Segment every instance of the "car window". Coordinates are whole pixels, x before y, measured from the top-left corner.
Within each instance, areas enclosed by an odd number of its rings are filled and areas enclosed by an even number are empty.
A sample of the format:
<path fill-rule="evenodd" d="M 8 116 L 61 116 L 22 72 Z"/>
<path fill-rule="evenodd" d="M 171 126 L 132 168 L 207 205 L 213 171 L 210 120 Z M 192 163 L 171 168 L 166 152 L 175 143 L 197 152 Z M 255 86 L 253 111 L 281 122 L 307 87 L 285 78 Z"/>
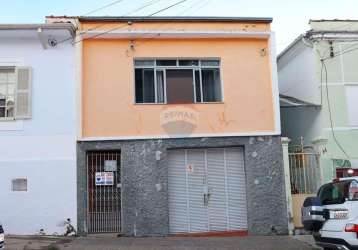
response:
<path fill-rule="evenodd" d="M 329 183 L 324 185 L 320 188 L 318 192 L 318 196 L 320 199 L 323 205 L 342 204 L 347 200 L 345 199 L 349 199 L 349 191 L 350 185 L 352 181 L 348 180 L 349 181 L 344 181 Z"/>
<path fill-rule="evenodd" d="M 358 201 L 358 181 L 355 180 L 351 182 L 349 188 L 349 200 L 351 200 Z"/>

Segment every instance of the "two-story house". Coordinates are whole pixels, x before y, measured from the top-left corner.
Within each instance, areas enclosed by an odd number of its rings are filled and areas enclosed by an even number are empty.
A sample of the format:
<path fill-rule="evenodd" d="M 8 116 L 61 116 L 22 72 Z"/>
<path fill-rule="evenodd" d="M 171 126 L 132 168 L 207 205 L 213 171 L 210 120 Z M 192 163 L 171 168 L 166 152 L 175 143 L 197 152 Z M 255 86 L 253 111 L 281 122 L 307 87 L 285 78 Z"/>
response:
<path fill-rule="evenodd" d="M 271 18 L 205 17 L 79 17 L 79 30 L 75 39 L 77 54 L 82 59 L 80 75 L 77 82 L 79 111 L 77 183 L 78 227 L 80 233 L 120 232 L 126 235 L 158 235 L 219 232 L 243 234 L 256 234 L 287 233 L 286 206 L 281 141 L 279 99 L 274 36 L 270 28 Z M 61 21 L 63 17 L 48 17 L 48 22 Z"/>
<path fill-rule="evenodd" d="M 282 102 L 281 111 L 283 136 L 290 137 L 292 146 L 299 145 L 305 151 L 314 151 L 320 156 L 319 164 L 321 172 L 318 176 L 306 176 L 306 180 L 316 178 L 316 182 L 326 182 L 338 177 L 346 176 L 353 169 L 358 175 L 358 72 L 355 67 L 358 56 L 357 44 L 358 32 L 358 22 L 353 20 L 310 20 L 311 30 L 300 36 L 278 56 L 278 64 L 279 86 Z"/>
<path fill-rule="evenodd" d="M 75 55 L 75 49 L 70 40 L 61 43 L 59 42 L 75 35 L 75 28 L 70 24 L 26 24 L 0 25 L 0 164 L 0 219 L 5 229 L 7 234 L 62 234 L 64 230 L 63 222 L 68 218 L 76 225 L 76 150 Z"/>

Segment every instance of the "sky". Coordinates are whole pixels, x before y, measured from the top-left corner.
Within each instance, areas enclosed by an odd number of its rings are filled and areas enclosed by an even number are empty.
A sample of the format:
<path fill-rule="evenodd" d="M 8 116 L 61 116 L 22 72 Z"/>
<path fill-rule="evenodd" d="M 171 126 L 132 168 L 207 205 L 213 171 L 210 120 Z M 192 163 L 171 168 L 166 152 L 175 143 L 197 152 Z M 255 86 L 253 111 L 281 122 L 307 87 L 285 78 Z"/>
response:
<path fill-rule="evenodd" d="M 358 0 L 247 0 L 185 0 L 187 1 L 160 14 L 161 15 L 202 16 L 230 16 L 253 17 L 271 17 L 274 19 L 272 27 L 276 34 L 277 51 L 280 52 L 293 41 L 296 37 L 309 29 L 308 23 L 310 19 L 358 19 Z M 12 0 L 0 0 L 1 5 L 0 12 L 0 23 L 43 23 L 46 15 L 83 15 L 115 1 L 113 0 Z M 130 15 L 148 15 L 154 12 L 179 1 L 180 0 L 120 0 L 119 2 L 109 7 L 93 13 L 90 15 L 126 15 L 136 9 L 148 3 L 152 2 L 156 3 Z"/>

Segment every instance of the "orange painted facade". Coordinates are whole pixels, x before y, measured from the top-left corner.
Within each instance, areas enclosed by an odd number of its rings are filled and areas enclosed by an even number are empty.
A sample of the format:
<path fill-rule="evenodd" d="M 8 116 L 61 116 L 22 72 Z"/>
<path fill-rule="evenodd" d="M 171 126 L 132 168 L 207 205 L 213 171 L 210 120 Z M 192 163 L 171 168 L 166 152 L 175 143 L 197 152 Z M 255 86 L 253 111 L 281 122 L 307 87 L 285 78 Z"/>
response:
<path fill-rule="evenodd" d="M 131 39 L 127 38 L 115 39 L 87 39 L 83 40 L 82 55 L 82 138 L 103 137 L 155 137 L 166 137 L 167 132 L 163 123 L 163 114 L 169 110 L 182 109 L 191 111 L 195 116 L 192 135 L 219 135 L 275 133 L 275 98 L 273 91 L 272 69 L 269 43 L 269 39 L 239 38 L 201 38 L 159 39 L 149 35 L 141 38 Z M 134 62 L 135 58 L 219 58 L 221 63 L 221 76 L 223 95 L 223 101 L 219 103 L 179 104 L 135 104 L 134 81 Z M 270 31 L 269 24 L 250 24 L 237 22 L 229 23 L 150 23 L 145 22 L 132 24 L 129 29 L 148 30 L 153 29 L 168 30 L 172 29 L 191 30 L 215 30 Z M 105 30 L 122 24 L 114 23 L 103 23 L 92 22 L 80 24 L 84 30 L 100 25 L 104 25 L 101 29 Z M 264 48 L 266 53 L 261 52 Z"/>

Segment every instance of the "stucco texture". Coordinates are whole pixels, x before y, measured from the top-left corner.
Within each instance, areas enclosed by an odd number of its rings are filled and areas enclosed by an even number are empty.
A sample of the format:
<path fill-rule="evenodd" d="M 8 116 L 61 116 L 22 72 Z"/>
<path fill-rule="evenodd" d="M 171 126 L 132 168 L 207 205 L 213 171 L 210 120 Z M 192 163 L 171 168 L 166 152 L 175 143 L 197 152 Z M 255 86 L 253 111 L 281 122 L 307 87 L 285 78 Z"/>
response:
<path fill-rule="evenodd" d="M 221 62 L 221 77 L 223 89 L 223 102 L 207 104 L 184 104 L 179 106 L 186 108 L 190 108 L 199 114 L 195 128 L 192 133 L 198 135 L 218 133 L 222 134 L 239 133 L 255 134 L 259 132 L 275 133 L 274 99 L 272 90 L 271 69 L 268 39 L 161 39 L 145 38 L 133 40 L 134 49 L 130 48 L 131 41 L 127 39 L 88 39 L 83 42 L 83 86 L 82 93 L 83 119 L 82 133 L 83 137 L 107 137 L 146 136 L 150 137 L 163 136 L 166 132 L 160 121 L 160 116 L 168 108 L 176 108 L 178 105 L 162 105 L 158 104 L 142 105 L 134 105 L 134 58 L 219 58 Z M 259 53 L 262 49 L 266 49 L 266 54 Z"/>
<path fill-rule="evenodd" d="M 90 151 L 111 150 L 121 151 L 122 205 L 122 234 L 130 236 L 142 236 L 165 235 L 169 234 L 168 180 L 168 165 L 167 150 L 171 149 L 188 148 L 229 147 L 243 147 L 244 151 L 247 192 L 248 216 L 248 226 L 249 234 L 256 235 L 287 234 L 288 228 L 284 180 L 284 175 L 282 159 L 282 150 L 280 136 L 269 137 L 233 137 L 150 140 L 83 142 L 78 142 L 78 167 L 77 171 L 78 195 L 78 229 L 81 234 L 86 234 L 87 195 L 86 158 L 86 152 Z M 156 160 L 156 151 L 162 152 L 160 160 Z M 161 187 L 160 191 L 155 187 L 159 184 Z"/>

